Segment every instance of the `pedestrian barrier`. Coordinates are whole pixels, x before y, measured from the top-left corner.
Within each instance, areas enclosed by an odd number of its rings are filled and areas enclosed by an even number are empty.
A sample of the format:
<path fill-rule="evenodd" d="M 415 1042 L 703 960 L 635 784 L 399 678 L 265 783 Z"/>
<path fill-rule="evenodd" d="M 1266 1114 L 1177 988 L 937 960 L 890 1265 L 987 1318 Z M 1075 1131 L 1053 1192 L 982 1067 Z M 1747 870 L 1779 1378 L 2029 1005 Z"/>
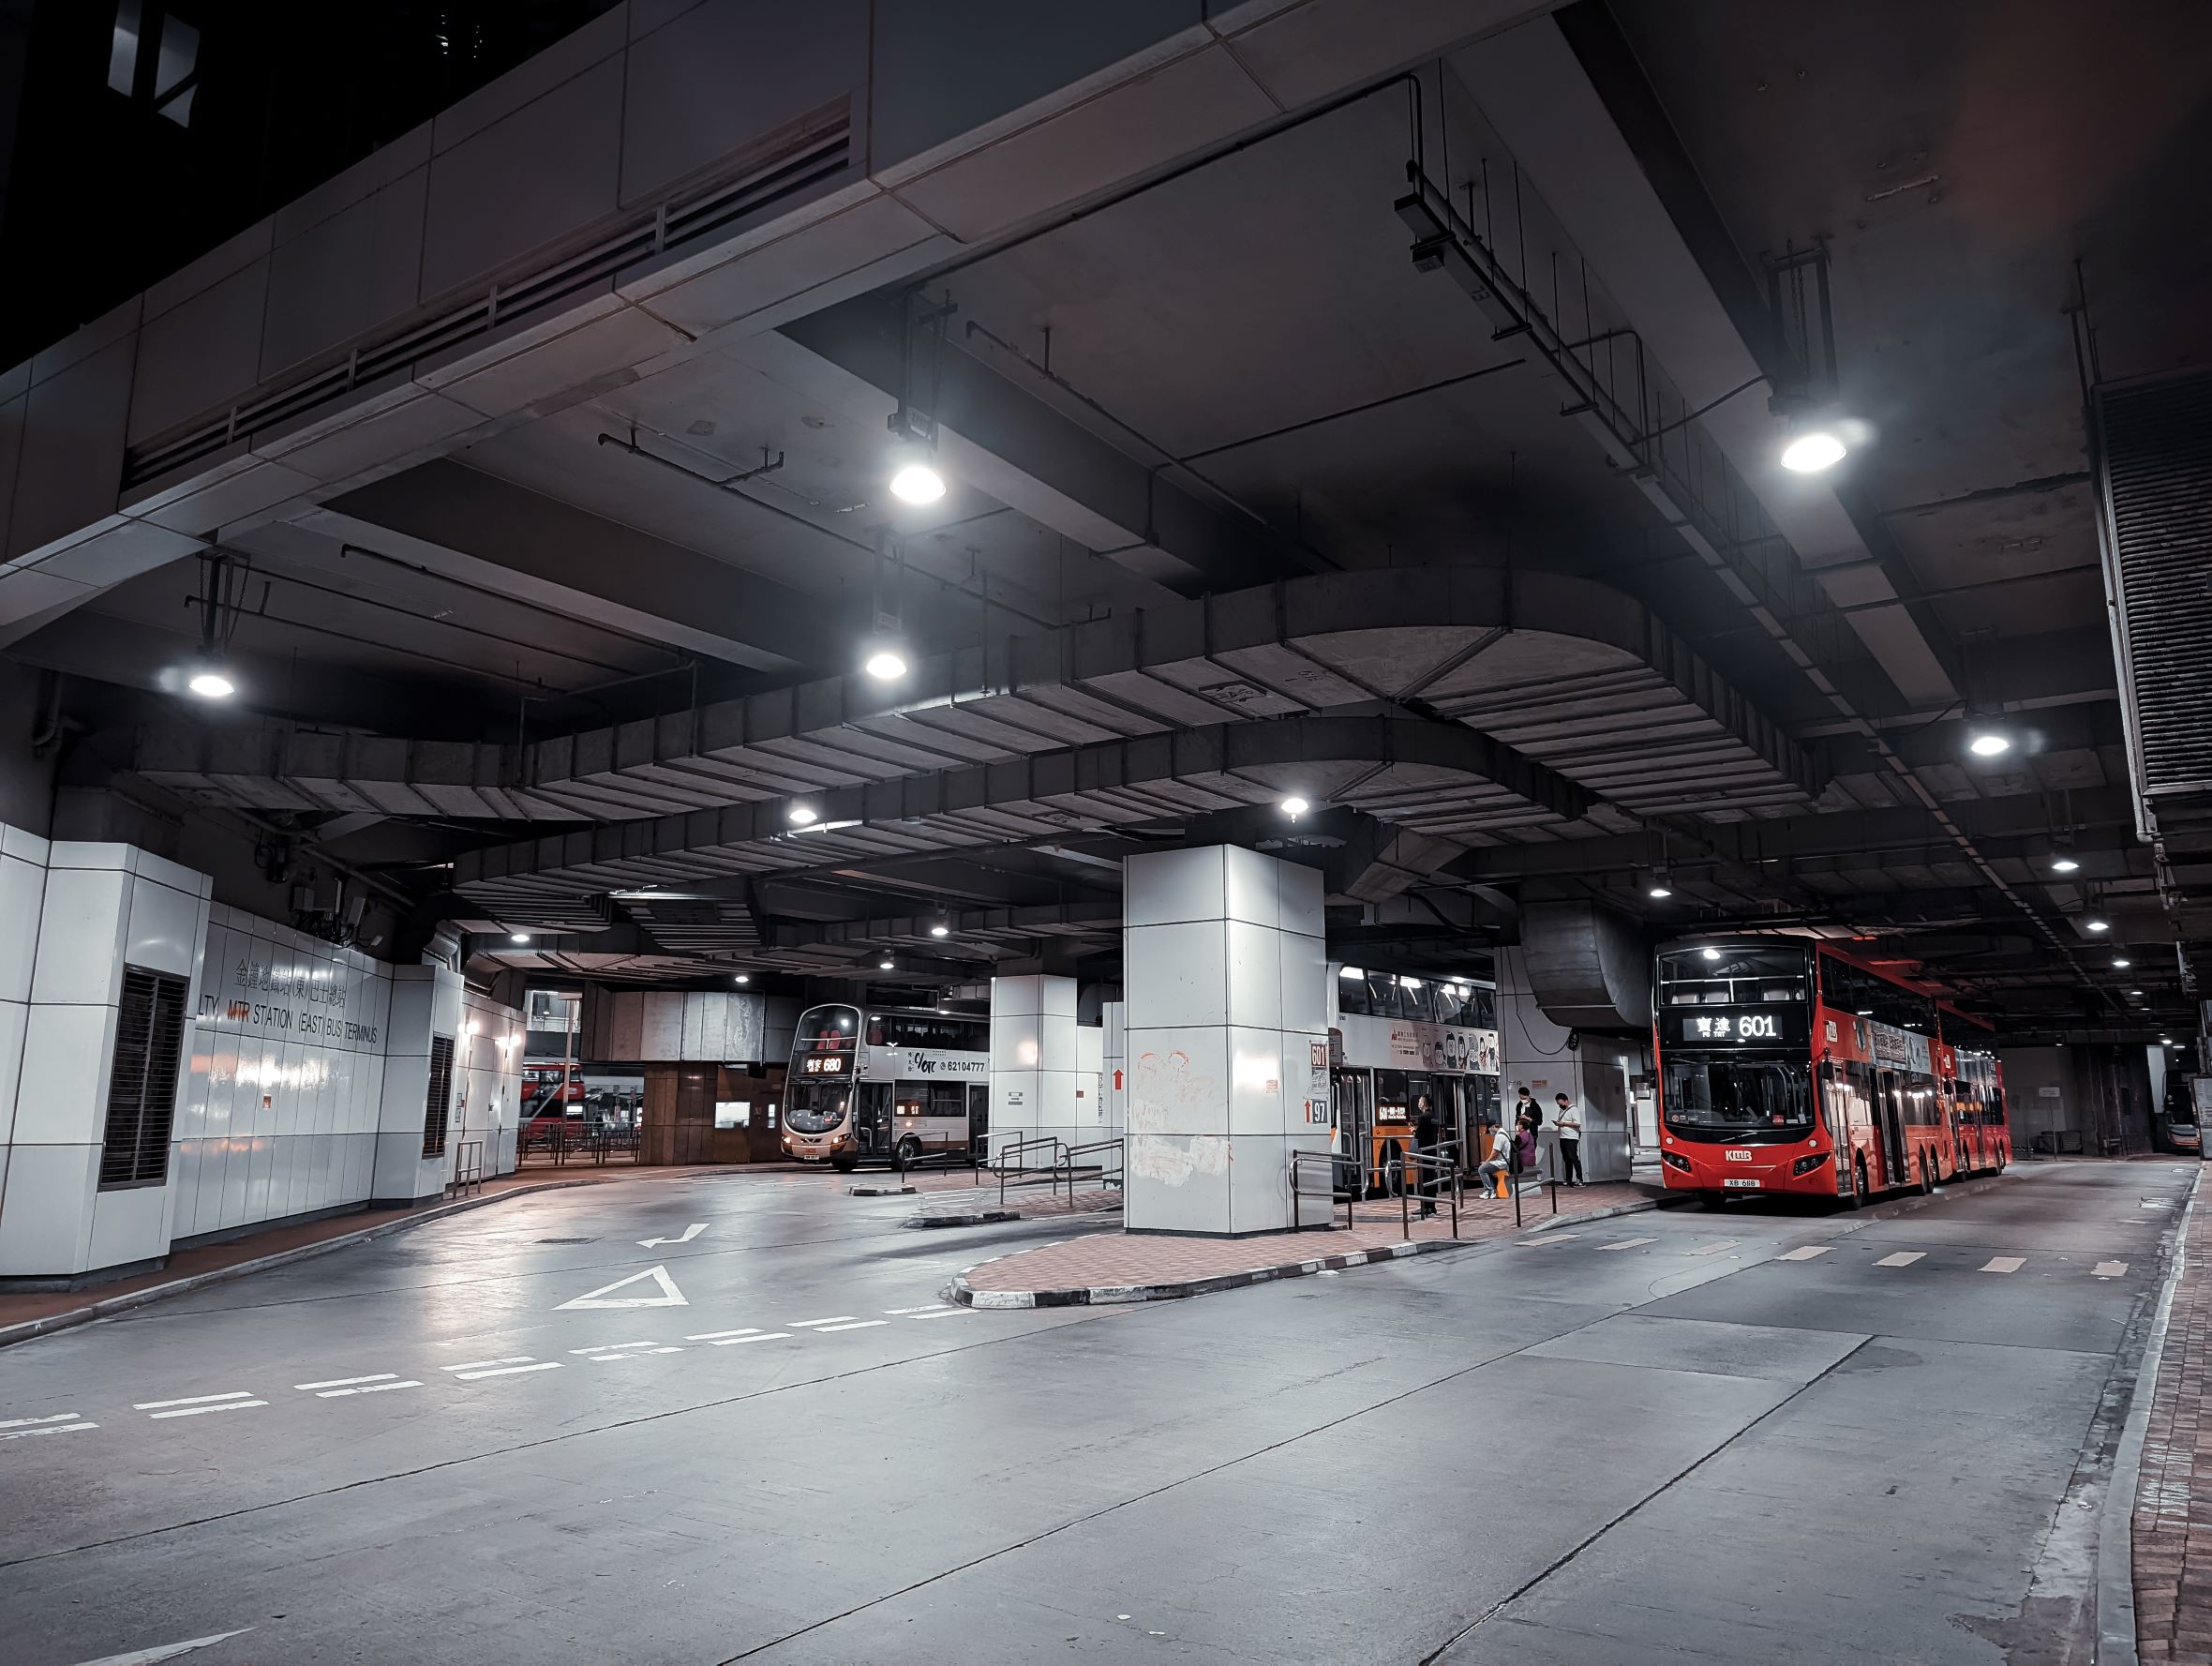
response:
<path fill-rule="evenodd" d="M 456 1148 L 456 1165 L 454 1175 L 446 1189 L 447 1196 L 459 1197 L 472 1191 L 481 1191 L 485 1177 L 483 1169 L 483 1142 L 479 1140 L 461 1141 Z"/>

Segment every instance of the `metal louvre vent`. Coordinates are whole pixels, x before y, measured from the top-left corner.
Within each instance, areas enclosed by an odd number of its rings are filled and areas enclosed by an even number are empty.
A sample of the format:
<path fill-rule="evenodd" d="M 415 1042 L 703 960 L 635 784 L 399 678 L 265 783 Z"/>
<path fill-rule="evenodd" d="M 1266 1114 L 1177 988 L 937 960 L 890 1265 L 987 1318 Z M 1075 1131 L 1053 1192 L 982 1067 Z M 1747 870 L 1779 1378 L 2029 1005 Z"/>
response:
<path fill-rule="evenodd" d="M 98 1183 L 103 1189 L 161 1183 L 166 1176 L 188 985 L 186 979 L 128 966 L 125 967 L 109 1091 Z"/>
<path fill-rule="evenodd" d="M 2117 607 L 2115 648 L 2133 721 L 2138 790 L 2146 802 L 2212 793 L 2212 726 L 2205 723 L 2205 692 L 2212 686 L 2212 375 L 2200 374 L 2099 391 L 2097 404 L 2109 566 Z"/>
<path fill-rule="evenodd" d="M 455 1043 L 450 1036 L 433 1036 L 430 1041 L 429 1062 L 422 1153 L 425 1158 L 442 1156 L 447 1147 L 451 1102 Z"/>
<path fill-rule="evenodd" d="M 851 158 L 850 107 L 843 100 L 798 125 L 798 132 L 772 159 L 753 164 L 737 176 L 676 193 L 630 216 L 624 226 L 524 276 L 487 290 L 357 350 L 344 362 L 313 371 L 244 401 L 214 419 L 126 452 L 124 485 L 133 488 L 350 394 L 354 389 L 493 331 L 546 315 L 642 259 L 672 252 L 772 209 L 848 168 Z"/>

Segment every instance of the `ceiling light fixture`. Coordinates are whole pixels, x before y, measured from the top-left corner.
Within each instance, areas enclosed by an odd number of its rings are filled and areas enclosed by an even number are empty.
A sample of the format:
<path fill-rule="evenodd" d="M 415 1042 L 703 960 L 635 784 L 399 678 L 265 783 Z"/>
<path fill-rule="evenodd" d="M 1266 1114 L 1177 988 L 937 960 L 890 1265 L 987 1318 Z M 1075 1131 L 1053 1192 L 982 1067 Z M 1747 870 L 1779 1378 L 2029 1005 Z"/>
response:
<path fill-rule="evenodd" d="M 2070 855 L 2060 853 L 2055 855 L 2050 863 L 2052 871 L 2060 874 L 2070 874 L 2079 871 L 2080 863 Z"/>
<path fill-rule="evenodd" d="M 950 930 L 949 924 L 941 921 L 933 924 L 929 929 L 929 935 L 934 938 L 944 938 L 949 936 Z"/>
<path fill-rule="evenodd" d="M 2131 965 L 2131 961 L 2128 957 L 2122 956 L 2113 958 L 2112 965 L 2116 968 L 2126 968 Z"/>
<path fill-rule="evenodd" d="M 1841 461 L 1847 454 L 1847 448 L 1840 436 L 1826 428 L 1816 428 L 1794 436 L 1784 447 L 1780 459 L 1784 467 L 1795 473 L 1808 473 L 1824 472 Z"/>
<path fill-rule="evenodd" d="M 2109 930 L 2109 922 L 2101 918 L 2093 917 L 2085 919 L 2083 923 L 2085 929 L 2092 933 L 2102 933 Z"/>
<path fill-rule="evenodd" d="M 1984 730 L 1974 734 L 1968 743 L 1968 749 L 1975 757 L 1995 758 L 2009 752 L 2013 744 L 2008 736 L 1993 730 Z"/>
<path fill-rule="evenodd" d="M 528 944 L 531 939 L 530 933 L 518 931 L 511 934 L 511 940 L 516 944 Z"/>
<path fill-rule="evenodd" d="M 866 660 L 864 668 L 870 676 L 881 681 L 891 681 L 904 676 L 908 669 L 907 662 L 899 653 L 887 648 L 876 651 Z"/>
<path fill-rule="evenodd" d="M 813 825 L 817 819 L 817 812 L 805 803 L 794 803 L 787 810 L 786 818 L 793 826 L 804 828 Z"/>
<path fill-rule="evenodd" d="M 236 684 L 224 671 L 217 661 L 202 661 L 188 678 L 187 685 L 191 693 L 203 698 L 216 699 L 229 698 L 236 692 Z"/>
<path fill-rule="evenodd" d="M 1653 900 L 1666 900 L 1674 893 L 1663 876 L 1655 876 L 1648 887 L 1647 895 Z"/>
<path fill-rule="evenodd" d="M 1309 803 L 1305 797 L 1293 794 L 1282 798 L 1279 806 L 1281 811 L 1294 819 L 1308 812 L 1310 807 Z"/>
<path fill-rule="evenodd" d="M 888 956 L 879 961 L 879 968 L 888 971 L 893 969 L 894 966 L 893 960 Z"/>
<path fill-rule="evenodd" d="M 1709 962 L 1718 961 L 1721 957 L 1721 953 L 1717 948 L 1708 947 L 1701 950 L 1702 957 Z"/>
<path fill-rule="evenodd" d="M 921 457 L 913 457 L 895 464 L 889 486 L 894 496 L 906 503 L 919 506 L 935 503 L 946 495 L 947 482 L 931 460 Z"/>
<path fill-rule="evenodd" d="M 750 978 L 748 973 L 740 972 L 734 975 L 734 983 L 740 985 L 749 984 Z"/>

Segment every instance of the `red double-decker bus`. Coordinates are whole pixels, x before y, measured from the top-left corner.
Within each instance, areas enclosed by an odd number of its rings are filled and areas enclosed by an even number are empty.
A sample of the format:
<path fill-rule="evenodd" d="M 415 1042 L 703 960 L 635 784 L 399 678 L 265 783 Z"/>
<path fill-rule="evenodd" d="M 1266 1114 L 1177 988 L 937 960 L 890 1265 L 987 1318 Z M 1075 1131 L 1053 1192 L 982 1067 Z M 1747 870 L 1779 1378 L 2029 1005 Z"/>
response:
<path fill-rule="evenodd" d="M 2000 1168 L 2010 1156 L 2000 1077 L 1987 1028 L 1914 984 L 1824 941 L 1773 938 L 1712 938 L 1668 944 L 1656 955 L 1654 995 L 1663 1174 L 1669 1189 L 1696 1191 L 1710 1206 L 1732 1194 L 1782 1193 L 1847 1199 L 1855 1206 L 1880 1193 L 1910 1187 L 1925 1190 L 1969 1170 Z"/>

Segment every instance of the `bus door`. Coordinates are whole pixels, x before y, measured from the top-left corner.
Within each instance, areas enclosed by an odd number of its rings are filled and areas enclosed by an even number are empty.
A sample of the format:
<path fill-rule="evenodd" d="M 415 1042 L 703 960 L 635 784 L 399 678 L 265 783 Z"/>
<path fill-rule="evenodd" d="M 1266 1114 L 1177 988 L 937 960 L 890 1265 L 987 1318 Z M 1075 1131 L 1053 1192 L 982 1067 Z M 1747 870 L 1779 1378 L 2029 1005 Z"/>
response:
<path fill-rule="evenodd" d="M 989 1107 L 990 1089 L 987 1084 L 970 1083 L 967 1087 L 968 1124 L 968 1149 L 979 1158 L 988 1153 Z"/>
<path fill-rule="evenodd" d="M 892 1110 L 895 1084 L 880 1083 L 859 1083 L 856 1131 L 856 1142 L 860 1155 L 888 1156 L 891 1150 Z"/>
<path fill-rule="evenodd" d="M 1878 1128 L 1884 1168 L 1882 1182 L 1885 1188 L 1901 1186 L 1906 1183 L 1907 1173 L 1903 1123 L 1903 1092 L 1895 1072 L 1884 1070 L 1877 1073 L 1877 1103 Z"/>
<path fill-rule="evenodd" d="M 1373 1137 L 1373 1107 L 1370 1073 L 1365 1070 L 1339 1068 L 1333 1073 L 1332 1090 L 1335 1116 L 1338 1126 L 1338 1154 L 1343 1161 L 1339 1166 L 1339 1187 L 1364 1193 L 1365 1177 Z"/>

